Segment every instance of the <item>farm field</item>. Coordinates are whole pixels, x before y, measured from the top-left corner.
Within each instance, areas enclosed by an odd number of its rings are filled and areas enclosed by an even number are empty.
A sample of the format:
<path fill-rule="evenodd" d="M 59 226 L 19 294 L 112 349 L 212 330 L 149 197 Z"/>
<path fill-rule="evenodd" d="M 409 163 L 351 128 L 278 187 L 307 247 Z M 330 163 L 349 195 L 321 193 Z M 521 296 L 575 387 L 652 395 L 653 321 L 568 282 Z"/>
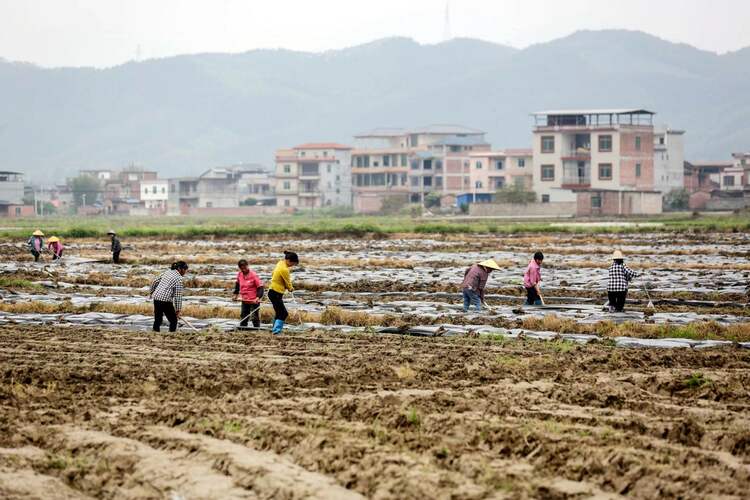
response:
<path fill-rule="evenodd" d="M 103 238 L 66 238 L 63 263 L 32 263 L 22 239 L 0 239 L 0 497 L 21 498 L 308 498 L 618 498 L 743 498 L 750 485 L 750 310 L 748 306 L 750 239 L 746 232 L 641 230 L 637 232 L 404 233 L 171 237 L 134 236 L 124 239 L 123 264 L 108 264 L 108 242 Z M 290 328 L 281 336 L 235 330 L 240 308 L 230 300 L 238 258 L 246 258 L 265 281 L 284 249 L 298 252 L 302 265 L 294 270 L 295 301 L 288 300 Z M 199 332 L 183 327 L 175 334 L 150 332 L 149 282 L 179 259 L 189 262 L 184 314 Z M 490 275 L 487 297 L 491 310 L 463 314 L 458 291 L 465 267 L 492 256 L 503 269 Z M 613 248 L 624 251 L 629 266 L 641 273 L 633 284 L 625 314 L 604 312 L 606 271 Z M 543 287 L 549 308 L 522 308 L 522 273 L 533 251 L 544 251 Z M 267 303 L 261 310 L 266 326 L 273 312 Z"/>

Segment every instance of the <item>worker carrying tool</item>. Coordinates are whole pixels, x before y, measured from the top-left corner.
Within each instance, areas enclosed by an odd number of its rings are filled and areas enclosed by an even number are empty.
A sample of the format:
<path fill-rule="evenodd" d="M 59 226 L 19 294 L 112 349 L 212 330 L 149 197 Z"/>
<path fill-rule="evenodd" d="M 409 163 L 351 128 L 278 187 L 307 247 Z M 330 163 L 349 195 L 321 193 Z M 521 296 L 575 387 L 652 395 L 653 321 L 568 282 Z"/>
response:
<path fill-rule="evenodd" d="M 249 268 L 248 263 L 245 259 L 241 259 L 238 263 L 239 272 L 236 277 L 233 300 L 237 301 L 241 297 L 241 313 L 240 329 L 247 328 L 249 318 L 252 317 L 252 324 L 255 329 L 260 328 L 260 302 L 264 295 L 264 289 L 263 282 L 255 272 Z"/>
<path fill-rule="evenodd" d="M 178 320 L 181 314 L 183 295 L 183 277 L 188 270 L 188 266 L 184 261 L 180 261 L 173 264 L 170 269 L 159 276 L 151 285 L 149 294 L 149 298 L 153 298 L 154 310 L 154 318 L 153 331 L 159 332 L 163 318 L 165 315 L 169 323 L 169 332 L 176 332 Z"/>
<path fill-rule="evenodd" d="M 120 253 L 122 249 L 121 243 L 114 230 L 109 230 L 107 234 L 111 237 L 111 242 L 112 262 L 117 265 L 120 261 Z"/>
<path fill-rule="evenodd" d="M 268 296 L 274 308 L 275 316 L 272 332 L 275 336 L 281 334 L 285 322 L 288 316 L 288 312 L 284 304 L 283 298 L 286 291 L 293 292 L 293 287 L 290 272 L 291 268 L 299 264 L 299 259 L 297 254 L 289 251 L 284 251 L 284 258 L 278 262 L 273 272 Z"/>
<path fill-rule="evenodd" d="M 612 253 L 612 265 L 609 267 L 607 289 L 609 304 L 609 312 L 623 312 L 627 295 L 629 284 L 638 274 L 624 264 L 624 257 L 621 251 L 617 250 Z"/>
<path fill-rule="evenodd" d="M 58 260 L 62 258 L 63 252 L 63 246 L 61 241 L 57 236 L 52 236 L 48 241 L 48 249 L 52 255 L 52 260 Z"/>
<path fill-rule="evenodd" d="M 44 249 L 44 240 L 43 242 L 44 233 L 40 230 L 35 230 L 32 234 L 27 243 L 29 248 L 30 253 L 33 255 L 35 263 L 39 261 L 41 253 Z"/>
<path fill-rule="evenodd" d="M 524 274 L 524 285 L 527 294 L 526 305 L 544 305 L 544 300 L 541 293 L 540 284 L 542 280 L 541 273 L 541 269 L 544 258 L 542 251 L 537 251 L 533 256 L 532 260 L 530 261 Z"/>
<path fill-rule="evenodd" d="M 468 312 L 471 305 L 475 306 L 476 311 L 481 311 L 481 304 L 484 303 L 485 288 L 490 274 L 493 270 L 500 270 L 499 266 L 494 259 L 489 259 L 476 264 L 474 264 L 467 269 L 464 274 L 464 279 L 462 283 L 463 305 L 464 312 Z"/>

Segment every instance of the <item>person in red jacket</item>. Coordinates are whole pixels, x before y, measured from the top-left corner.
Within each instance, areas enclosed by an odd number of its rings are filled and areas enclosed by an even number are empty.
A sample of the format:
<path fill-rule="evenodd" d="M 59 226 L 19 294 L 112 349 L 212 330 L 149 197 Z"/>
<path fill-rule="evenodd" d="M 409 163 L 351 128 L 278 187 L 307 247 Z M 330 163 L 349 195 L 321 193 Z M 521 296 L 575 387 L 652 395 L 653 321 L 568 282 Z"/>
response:
<path fill-rule="evenodd" d="M 260 327 L 260 302 L 264 295 L 264 288 L 263 283 L 256 273 L 250 269 L 246 260 L 243 259 L 238 262 L 239 271 L 236 278 L 233 301 L 241 297 L 241 317 L 240 328 L 247 328 L 248 320 L 251 315 L 253 326 L 256 329 Z"/>

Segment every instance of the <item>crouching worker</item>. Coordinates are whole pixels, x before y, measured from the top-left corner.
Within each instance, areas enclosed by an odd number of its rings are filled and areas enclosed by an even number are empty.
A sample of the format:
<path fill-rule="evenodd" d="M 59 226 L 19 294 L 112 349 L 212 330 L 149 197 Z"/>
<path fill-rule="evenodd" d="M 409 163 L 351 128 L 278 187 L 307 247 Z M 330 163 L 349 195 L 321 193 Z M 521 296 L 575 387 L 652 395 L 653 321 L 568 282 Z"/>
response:
<path fill-rule="evenodd" d="M 274 309 L 275 315 L 272 331 L 273 334 L 277 335 L 281 333 L 285 322 L 288 316 L 287 310 L 284 304 L 283 297 L 286 291 L 293 292 L 290 269 L 300 262 L 296 253 L 284 251 L 284 259 L 278 262 L 273 272 L 268 297 L 272 304 Z"/>
<path fill-rule="evenodd" d="M 241 297 L 241 316 L 240 329 L 247 328 L 249 318 L 252 317 L 252 323 L 254 328 L 258 329 L 260 326 L 260 302 L 264 295 L 264 290 L 263 283 L 256 273 L 250 269 L 247 260 L 243 259 L 238 262 L 239 273 L 238 272 L 235 284 L 233 301 Z"/>
<path fill-rule="evenodd" d="M 44 244 L 43 240 L 44 234 L 41 230 L 35 230 L 32 234 L 27 243 L 30 253 L 33 255 L 35 263 L 39 261 L 41 254 L 44 248 Z"/>
<path fill-rule="evenodd" d="M 481 311 L 481 305 L 484 301 L 485 288 L 490 273 L 494 270 L 501 270 L 498 265 L 492 258 L 476 264 L 472 265 L 465 271 L 462 286 L 463 299 L 464 303 L 463 306 L 464 312 L 468 312 L 471 305 L 475 305 L 476 311 Z"/>
<path fill-rule="evenodd" d="M 48 249 L 52 255 L 52 260 L 57 260 L 62 258 L 63 252 L 63 246 L 59 238 L 53 235 L 48 241 Z"/>
<path fill-rule="evenodd" d="M 544 257 L 542 252 L 537 251 L 534 255 L 533 258 L 529 263 L 524 275 L 524 285 L 527 295 L 526 305 L 544 305 L 544 301 L 540 289 L 540 284 L 542 280 L 541 275 L 541 268 Z"/>
<path fill-rule="evenodd" d="M 623 312 L 630 281 L 637 276 L 637 273 L 627 267 L 624 263 L 624 257 L 621 251 L 618 250 L 613 253 L 612 258 L 613 262 L 610 267 L 608 273 L 608 283 L 607 288 L 610 312 Z"/>
<path fill-rule="evenodd" d="M 153 330 L 159 333 L 163 318 L 166 315 L 169 325 L 169 332 L 176 332 L 178 320 L 181 314 L 183 294 L 183 277 L 186 273 L 188 269 L 188 265 L 184 261 L 180 261 L 173 264 L 170 269 L 162 274 L 151 284 L 149 297 L 153 298 L 154 308 L 154 319 Z"/>

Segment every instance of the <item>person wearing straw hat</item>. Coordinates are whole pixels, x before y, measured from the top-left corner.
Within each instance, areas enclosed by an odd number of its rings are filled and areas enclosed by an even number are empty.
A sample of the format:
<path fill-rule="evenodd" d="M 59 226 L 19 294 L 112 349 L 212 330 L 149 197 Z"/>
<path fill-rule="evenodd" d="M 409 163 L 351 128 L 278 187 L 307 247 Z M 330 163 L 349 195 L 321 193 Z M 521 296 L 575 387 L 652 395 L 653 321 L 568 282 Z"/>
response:
<path fill-rule="evenodd" d="M 255 329 L 260 328 L 260 302 L 264 295 L 264 289 L 263 282 L 255 272 L 249 268 L 248 263 L 245 259 L 241 259 L 238 263 L 239 271 L 236 278 L 233 301 L 237 301 L 241 296 L 241 314 L 240 329 L 246 329 L 248 324 L 248 320 L 252 315 L 252 324 Z"/>
<path fill-rule="evenodd" d="M 56 236 L 52 236 L 48 241 L 48 249 L 52 255 L 52 260 L 57 260 L 62 258 L 63 252 L 63 246 L 60 239 Z"/>
<path fill-rule="evenodd" d="M 41 230 L 35 230 L 32 234 L 27 243 L 30 251 L 34 258 L 35 263 L 39 261 L 41 253 L 44 249 L 44 244 L 43 240 L 44 234 Z"/>
<path fill-rule="evenodd" d="M 117 265 L 120 261 L 120 253 L 122 248 L 121 243 L 114 230 L 109 230 L 107 234 L 111 237 L 111 242 L 112 262 Z"/>
<path fill-rule="evenodd" d="M 475 306 L 476 311 L 481 311 L 481 305 L 484 301 L 485 288 L 490 274 L 493 270 L 500 270 L 499 266 L 493 259 L 489 259 L 476 264 L 474 264 L 467 269 L 464 274 L 464 279 L 462 283 L 463 305 L 464 312 L 468 312 L 471 305 Z"/>
<path fill-rule="evenodd" d="M 624 258 L 623 253 L 619 250 L 615 250 L 611 257 L 613 262 L 609 268 L 607 289 L 610 312 L 623 312 L 630 281 L 637 277 L 637 273 L 624 264 Z"/>

